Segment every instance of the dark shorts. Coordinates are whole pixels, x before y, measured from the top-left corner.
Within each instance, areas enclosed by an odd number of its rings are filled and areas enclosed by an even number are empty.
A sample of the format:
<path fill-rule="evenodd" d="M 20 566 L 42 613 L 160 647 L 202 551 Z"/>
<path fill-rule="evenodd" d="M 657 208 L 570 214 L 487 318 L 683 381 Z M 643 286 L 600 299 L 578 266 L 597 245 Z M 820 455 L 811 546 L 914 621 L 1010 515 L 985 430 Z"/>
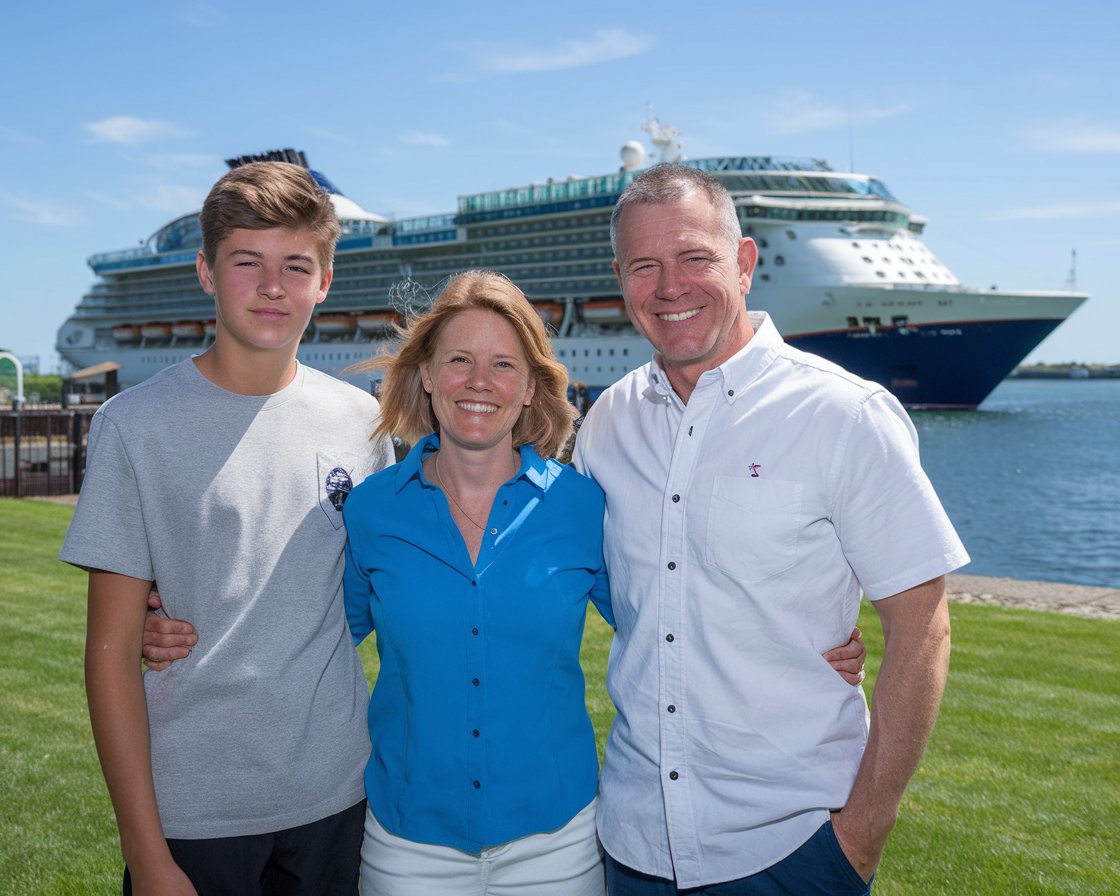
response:
<path fill-rule="evenodd" d="M 209 839 L 171 839 L 167 841 L 173 858 L 194 885 L 200 896 L 343 896 L 354 896 L 358 889 L 361 848 L 365 817 L 365 800 L 328 818 L 294 828 L 265 834 Z M 123 888 L 124 896 L 132 896 L 131 880 L 126 867 Z"/>
<path fill-rule="evenodd" d="M 618 863 L 608 854 L 606 858 L 606 873 L 608 896 L 718 896 L 870 896 L 872 882 L 863 882 L 844 854 L 828 821 L 807 841 L 792 854 L 769 868 L 744 878 L 695 888 L 678 888 L 675 882 L 645 874 Z"/>

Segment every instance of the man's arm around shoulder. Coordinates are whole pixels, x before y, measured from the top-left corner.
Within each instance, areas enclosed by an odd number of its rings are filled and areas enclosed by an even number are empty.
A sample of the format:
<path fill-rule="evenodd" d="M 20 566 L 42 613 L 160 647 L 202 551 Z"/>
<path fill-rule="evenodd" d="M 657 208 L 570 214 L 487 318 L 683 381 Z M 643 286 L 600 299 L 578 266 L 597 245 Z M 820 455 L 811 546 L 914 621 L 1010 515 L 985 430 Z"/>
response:
<path fill-rule="evenodd" d="M 869 879 L 878 866 L 887 839 L 896 819 L 902 795 L 918 764 L 936 720 L 948 672 L 950 645 L 950 624 L 943 576 L 874 603 L 884 630 L 884 652 L 871 701 L 871 720 L 868 742 L 846 805 L 831 815 L 836 836 L 846 855 L 865 881 Z"/>

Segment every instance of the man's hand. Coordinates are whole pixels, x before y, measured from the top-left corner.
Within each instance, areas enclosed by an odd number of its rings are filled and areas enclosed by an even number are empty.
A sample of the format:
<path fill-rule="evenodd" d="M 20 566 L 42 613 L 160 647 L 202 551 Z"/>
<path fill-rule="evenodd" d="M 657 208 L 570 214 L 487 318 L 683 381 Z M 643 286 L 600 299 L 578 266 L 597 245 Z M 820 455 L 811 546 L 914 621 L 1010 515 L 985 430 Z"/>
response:
<path fill-rule="evenodd" d="M 142 652 L 144 664 L 151 670 L 159 671 L 168 668 L 175 660 L 187 658 L 198 641 L 198 634 L 189 622 L 168 618 L 163 611 L 160 595 L 154 587 L 147 598 L 149 611 L 146 616 Z"/>
<path fill-rule="evenodd" d="M 850 640 L 844 645 L 825 652 L 822 656 L 844 680 L 855 687 L 863 682 L 865 675 L 864 668 L 867 652 L 866 648 L 862 641 L 862 633 L 857 626 L 852 632 Z"/>

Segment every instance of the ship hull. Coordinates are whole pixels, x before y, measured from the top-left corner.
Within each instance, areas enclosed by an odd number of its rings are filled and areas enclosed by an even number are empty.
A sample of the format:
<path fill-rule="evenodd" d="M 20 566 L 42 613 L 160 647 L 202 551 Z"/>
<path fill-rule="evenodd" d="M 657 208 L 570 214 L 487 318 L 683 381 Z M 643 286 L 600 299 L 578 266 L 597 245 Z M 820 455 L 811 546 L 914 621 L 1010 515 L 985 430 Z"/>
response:
<path fill-rule="evenodd" d="M 824 357 L 862 377 L 883 384 L 908 408 L 975 409 L 1027 354 L 1064 320 L 1059 318 L 1024 320 L 949 321 L 892 327 L 792 334 L 785 337 L 789 345 Z M 627 334 L 556 338 L 553 343 L 572 380 L 586 383 L 592 398 L 621 376 L 649 361 L 653 350 L 648 342 L 630 330 Z M 110 358 L 122 364 L 119 378 L 123 387 L 140 382 L 164 367 L 205 350 L 201 345 L 141 347 L 121 345 L 111 350 L 93 349 L 66 351 L 66 358 L 77 367 L 88 367 Z M 357 373 L 348 369 L 390 347 L 388 342 L 377 340 L 360 342 L 303 343 L 297 354 L 302 362 L 366 389 L 374 387 L 370 373 Z"/>

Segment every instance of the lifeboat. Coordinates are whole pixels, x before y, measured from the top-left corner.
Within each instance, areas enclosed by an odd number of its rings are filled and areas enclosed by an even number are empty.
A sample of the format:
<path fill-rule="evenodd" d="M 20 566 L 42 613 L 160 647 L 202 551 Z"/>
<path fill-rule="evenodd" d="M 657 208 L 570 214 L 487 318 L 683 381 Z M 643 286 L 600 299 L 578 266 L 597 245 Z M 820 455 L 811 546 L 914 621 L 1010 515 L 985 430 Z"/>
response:
<path fill-rule="evenodd" d="M 140 333 L 145 340 L 161 340 L 170 338 L 171 332 L 171 323 L 150 323 L 140 326 Z"/>
<path fill-rule="evenodd" d="M 171 328 L 172 334 L 179 339 L 201 339 L 204 333 L 204 328 L 202 322 L 196 321 L 181 321 L 173 324 Z"/>
<path fill-rule="evenodd" d="M 321 314 L 314 318 L 314 322 L 317 332 L 323 335 L 350 335 L 356 332 L 357 322 L 354 317 L 344 314 Z"/>
<path fill-rule="evenodd" d="M 400 315 L 394 310 L 377 311 L 367 312 L 357 315 L 357 326 L 363 333 L 382 332 L 391 329 L 400 323 Z"/>
<path fill-rule="evenodd" d="M 560 303 L 538 303 L 533 306 L 544 323 L 555 327 L 559 326 L 563 319 L 564 311 L 564 305 Z"/>
<path fill-rule="evenodd" d="M 611 300 L 597 300 L 584 303 L 582 309 L 584 320 L 589 323 L 602 324 L 620 324 L 628 322 L 623 299 L 613 299 Z"/>
<path fill-rule="evenodd" d="M 138 325 L 125 324 L 112 327 L 112 334 L 115 340 L 119 343 L 127 344 L 138 342 L 141 336 L 141 331 Z"/>

